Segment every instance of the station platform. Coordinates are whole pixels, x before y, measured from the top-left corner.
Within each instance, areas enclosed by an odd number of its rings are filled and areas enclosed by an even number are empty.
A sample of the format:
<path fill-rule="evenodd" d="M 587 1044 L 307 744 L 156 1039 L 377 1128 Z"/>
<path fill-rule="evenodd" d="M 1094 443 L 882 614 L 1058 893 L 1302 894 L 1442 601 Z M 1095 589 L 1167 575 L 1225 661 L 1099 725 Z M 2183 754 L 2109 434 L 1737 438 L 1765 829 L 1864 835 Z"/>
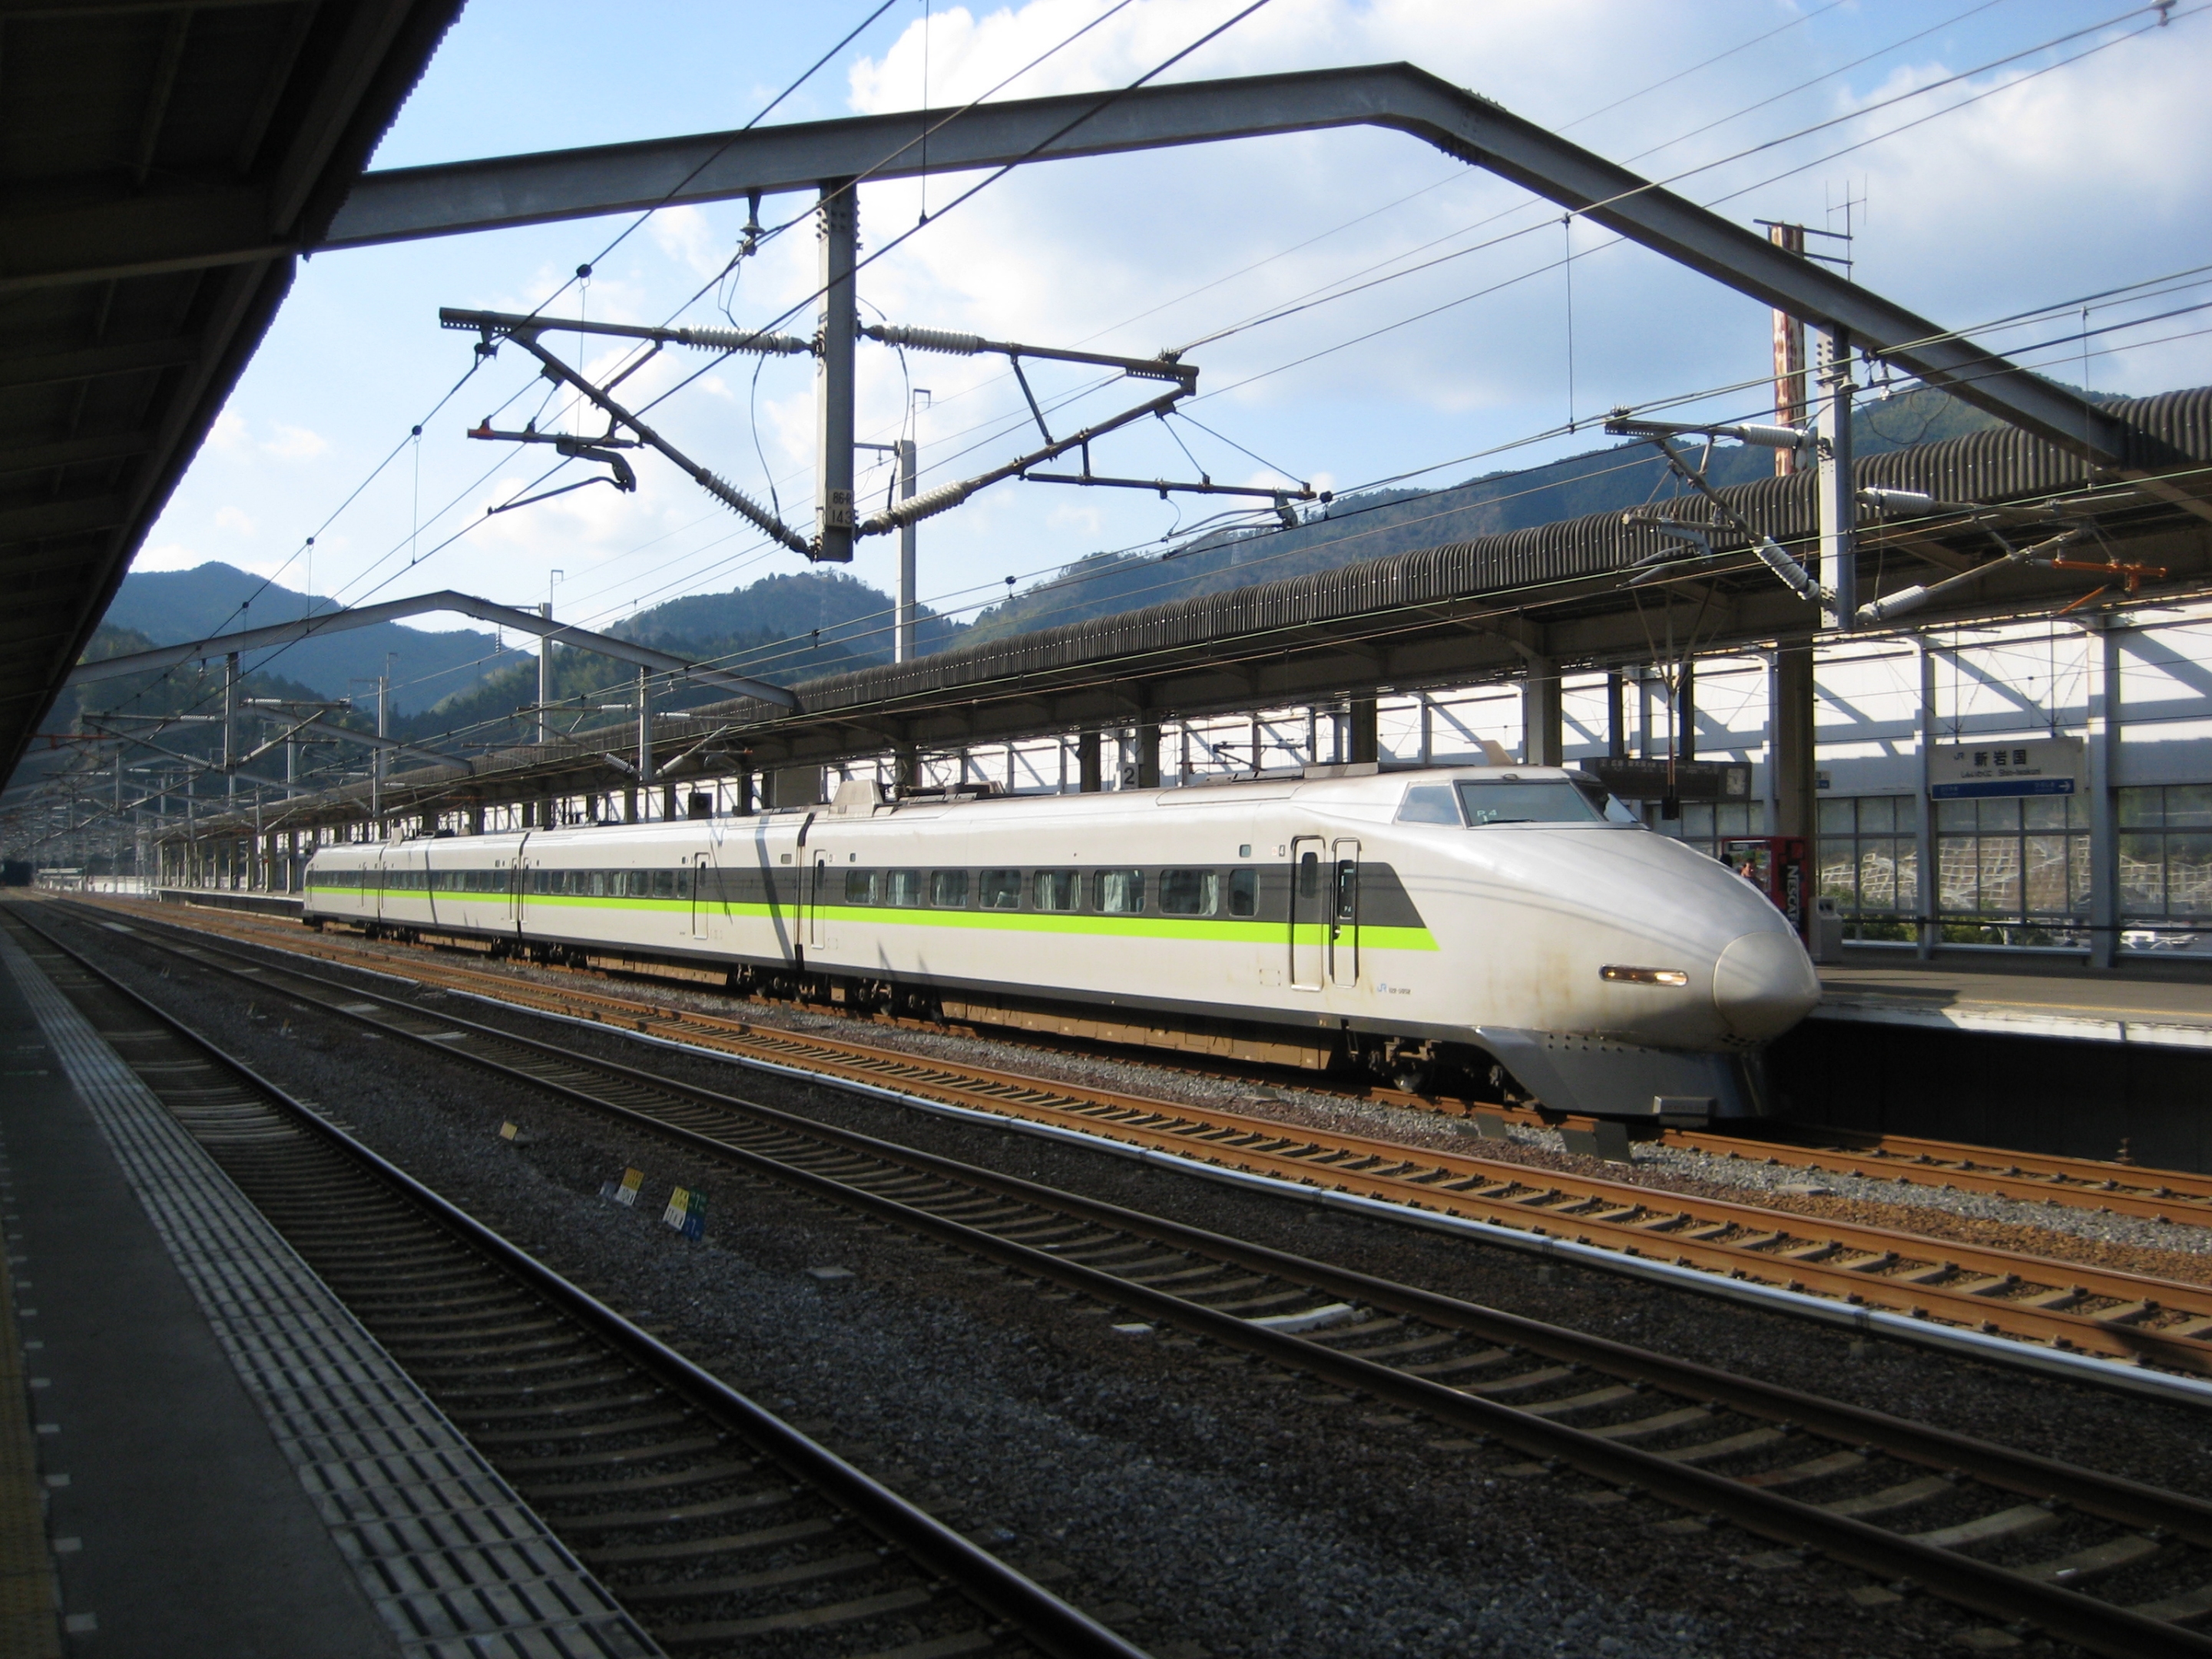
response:
<path fill-rule="evenodd" d="M 1810 1018 L 1820 1022 L 1869 1024 L 1996 1036 L 2056 1038 L 2081 1042 L 2212 1050 L 2212 974 L 2180 972 L 2164 963 L 2092 974 L 2075 963 L 2043 963 L 2033 958 L 1926 963 L 1907 957 L 1887 963 L 1855 953 L 1844 963 L 1819 969 L 1825 996 Z"/>
<path fill-rule="evenodd" d="M 131 1659 L 437 1656 L 439 1659 L 653 1655 L 657 1650 L 271 1229 L 12 936 L 0 933 L 0 1204 L 9 1285 L 0 1340 L 21 1384 L 0 1389 L 0 1647 L 11 1653 Z"/>

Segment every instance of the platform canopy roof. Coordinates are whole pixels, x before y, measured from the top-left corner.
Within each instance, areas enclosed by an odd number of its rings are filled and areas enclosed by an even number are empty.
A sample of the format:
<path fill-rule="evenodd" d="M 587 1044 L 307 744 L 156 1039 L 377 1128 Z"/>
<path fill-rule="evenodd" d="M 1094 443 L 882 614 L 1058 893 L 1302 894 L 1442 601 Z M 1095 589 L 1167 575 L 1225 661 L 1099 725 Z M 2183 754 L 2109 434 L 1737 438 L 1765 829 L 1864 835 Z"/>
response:
<path fill-rule="evenodd" d="M 10 772 L 107 607 L 135 551 L 185 470 L 289 289 L 296 246 L 315 245 L 461 7 L 456 0 L 0 0 L 0 777 Z"/>

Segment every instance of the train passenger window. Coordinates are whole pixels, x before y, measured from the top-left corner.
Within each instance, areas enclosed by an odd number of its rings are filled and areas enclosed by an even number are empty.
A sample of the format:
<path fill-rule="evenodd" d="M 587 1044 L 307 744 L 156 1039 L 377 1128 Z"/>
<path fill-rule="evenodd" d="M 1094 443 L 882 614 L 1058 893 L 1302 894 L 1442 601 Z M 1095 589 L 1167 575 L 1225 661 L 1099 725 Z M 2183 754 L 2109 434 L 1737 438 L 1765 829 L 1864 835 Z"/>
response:
<path fill-rule="evenodd" d="M 993 869 L 981 872 L 979 884 L 979 905 L 984 908 L 1018 909 L 1020 906 L 1021 872 L 1015 869 Z"/>
<path fill-rule="evenodd" d="M 673 899 L 679 896 L 677 882 L 677 872 L 673 870 L 656 870 L 647 872 L 650 879 L 649 896 L 657 899 Z"/>
<path fill-rule="evenodd" d="M 1229 914 L 1233 916 L 1251 917 L 1256 915 L 1258 871 L 1253 868 L 1239 868 L 1229 872 Z"/>
<path fill-rule="evenodd" d="M 609 897 L 607 878 L 610 872 L 594 871 L 587 872 L 589 884 L 587 896 L 593 897 Z"/>
<path fill-rule="evenodd" d="M 1451 788 L 1448 784 L 1415 785 L 1408 789 L 1395 821 L 1404 823 L 1432 823 L 1458 827 L 1462 822 Z"/>
<path fill-rule="evenodd" d="M 1132 869 L 1098 871 L 1094 877 L 1094 908 L 1103 914 L 1136 914 L 1143 911 L 1145 883 L 1142 871 Z"/>
<path fill-rule="evenodd" d="M 1320 883 L 1318 852 L 1310 850 L 1304 853 L 1299 861 L 1297 877 L 1298 896 L 1303 899 L 1314 899 L 1318 896 Z"/>
<path fill-rule="evenodd" d="M 872 905 L 876 902 L 877 872 L 848 869 L 844 879 L 844 902 L 854 905 Z"/>
<path fill-rule="evenodd" d="M 968 872 L 964 870 L 939 870 L 931 872 L 930 903 L 939 908 L 965 908 L 968 901 Z"/>
<path fill-rule="evenodd" d="M 1076 910 L 1079 903 L 1079 881 L 1078 872 L 1070 870 L 1042 870 L 1036 872 L 1034 879 L 1034 904 L 1037 910 L 1065 912 Z"/>
<path fill-rule="evenodd" d="M 884 872 L 884 902 L 887 905 L 901 908 L 916 908 L 923 903 L 922 872 L 908 868 Z"/>
<path fill-rule="evenodd" d="M 1218 907 L 1218 877 L 1213 870 L 1169 869 L 1160 872 L 1158 908 L 1162 915 L 1192 916 L 1213 915 Z"/>

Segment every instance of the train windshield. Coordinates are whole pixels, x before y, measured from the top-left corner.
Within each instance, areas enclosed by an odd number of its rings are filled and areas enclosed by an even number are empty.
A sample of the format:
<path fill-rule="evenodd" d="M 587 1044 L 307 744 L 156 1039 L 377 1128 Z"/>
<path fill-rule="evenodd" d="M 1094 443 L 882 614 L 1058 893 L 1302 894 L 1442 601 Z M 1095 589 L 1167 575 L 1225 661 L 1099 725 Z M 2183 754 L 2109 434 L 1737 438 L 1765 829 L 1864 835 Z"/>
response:
<path fill-rule="evenodd" d="M 1456 786 L 1467 823 L 1473 826 L 1510 823 L 1607 822 L 1608 799 L 1602 789 L 1559 778 L 1524 779 L 1506 778 L 1461 781 Z"/>

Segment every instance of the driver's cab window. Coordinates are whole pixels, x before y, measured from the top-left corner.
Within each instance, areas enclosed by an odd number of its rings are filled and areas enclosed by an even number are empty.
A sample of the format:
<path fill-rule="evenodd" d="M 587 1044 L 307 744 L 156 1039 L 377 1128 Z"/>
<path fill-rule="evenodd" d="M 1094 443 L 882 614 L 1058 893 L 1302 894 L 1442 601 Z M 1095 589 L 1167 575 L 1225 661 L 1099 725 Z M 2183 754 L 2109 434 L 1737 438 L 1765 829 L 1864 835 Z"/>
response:
<path fill-rule="evenodd" d="M 1429 823 L 1458 827 L 1462 823 L 1451 786 L 1448 784 L 1413 785 L 1407 791 L 1395 820 L 1402 823 Z"/>

